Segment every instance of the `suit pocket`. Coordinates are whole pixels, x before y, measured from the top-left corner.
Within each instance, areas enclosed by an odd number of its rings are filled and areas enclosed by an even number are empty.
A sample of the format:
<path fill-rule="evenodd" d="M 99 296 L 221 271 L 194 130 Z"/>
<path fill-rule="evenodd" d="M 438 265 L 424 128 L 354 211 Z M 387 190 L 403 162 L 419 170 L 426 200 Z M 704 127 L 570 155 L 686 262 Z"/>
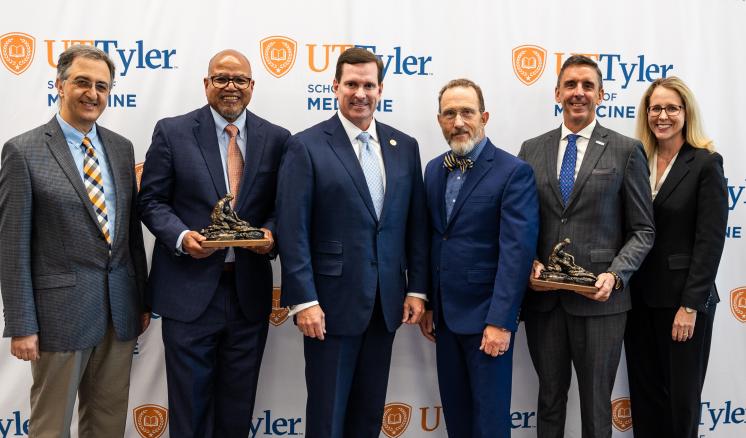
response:
<path fill-rule="evenodd" d="M 668 266 L 670 270 L 678 270 L 687 269 L 690 267 L 691 257 L 689 254 L 676 254 L 668 256 Z"/>
<path fill-rule="evenodd" d="M 483 195 L 475 195 L 468 198 L 468 202 L 477 203 L 494 203 L 496 198 L 496 196 Z"/>
<path fill-rule="evenodd" d="M 315 258 L 313 264 L 314 273 L 319 275 L 334 276 L 341 276 L 343 271 L 343 261 L 337 259 L 319 258 Z"/>
<path fill-rule="evenodd" d="M 65 273 L 42 275 L 34 276 L 32 280 L 34 290 L 70 287 L 75 286 L 77 282 L 76 275 L 73 271 L 69 273 Z"/>
<path fill-rule="evenodd" d="M 313 268 L 315 274 L 330 276 L 341 276 L 343 271 L 343 261 L 342 257 L 343 251 L 343 246 L 342 242 L 334 241 L 320 241 L 315 244 L 313 250 Z"/>
<path fill-rule="evenodd" d="M 472 269 L 467 271 L 467 282 L 473 284 L 493 284 L 495 280 L 496 273 L 496 269 Z"/>
<path fill-rule="evenodd" d="M 590 251 L 590 259 L 592 263 L 608 263 L 612 262 L 615 256 L 616 252 L 611 249 L 598 249 Z"/>
<path fill-rule="evenodd" d="M 597 169 L 592 169 L 592 170 L 591 174 L 594 175 L 598 176 L 607 175 L 612 175 L 616 174 L 616 168 L 595 168 Z"/>

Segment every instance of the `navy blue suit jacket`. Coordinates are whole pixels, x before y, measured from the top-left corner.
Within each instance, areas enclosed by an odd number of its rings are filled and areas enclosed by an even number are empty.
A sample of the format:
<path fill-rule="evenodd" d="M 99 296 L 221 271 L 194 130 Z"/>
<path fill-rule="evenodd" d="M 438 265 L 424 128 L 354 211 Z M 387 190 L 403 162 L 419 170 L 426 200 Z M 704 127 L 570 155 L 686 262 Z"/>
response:
<path fill-rule="evenodd" d="M 393 332 L 401 323 L 403 302 L 408 291 L 426 293 L 428 288 L 427 259 L 428 226 L 418 145 L 416 139 L 377 121 L 378 137 L 381 145 L 386 177 L 386 190 L 380 221 L 377 218 L 361 166 L 338 116 L 332 118 L 295 135 L 290 139 L 280 173 L 277 203 L 278 223 L 278 242 L 282 267 L 282 306 L 288 306 L 318 300 L 324 313 L 327 333 L 335 335 L 358 335 L 366 329 L 374 307 L 376 291 L 380 290 L 381 305 L 388 330 Z"/>
<path fill-rule="evenodd" d="M 199 109 L 180 116 L 160 120 L 156 125 L 143 169 L 138 205 L 142 221 L 156 238 L 146 293 L 154 312 L 172 319 L 188 322 L 197 318 L 206 308 L 219 282 L 225 258 L 225 250 L 219 250 L 209 257 L 199 260 L 176 252 L 176 241 L 184 229 L 199 231 L 210 224 L 210 215 L 216 202 L 227 193 L 214 120 L 208 105 Z M 274 205 L 278 170 L 289 131 L 273 124 L 247 111 L 246 128 L 247 137 L 244 174 L 235 210 L 240 217 L 256 227 L 266 227 L 275 233 Z M 241 307 L 248 320 L 258 320 L 268 317 L 271 310 L 272 273 L 269 258 L 243 249 L 236 249 L 236 289 Z"/>
<path fill-rule="evenodd" d="M 441 308 L 449 330 L 461 334 L 479 334 L 489 324 L 513 331 L 517 329 L 519 312 L 534 256 L 538 234 L 538 198 L 532 169 L 527 163 L 496 147 L 488 140 L 472 169 L 468 170 L 466 179 L 459 193 L 450 218 L 447 222 L 444 196 L 448 171 L 443 165 L 443 155 L 435 158 L 428 164 L 425 175 L 425 185 L 432 229 L 431 252 L 431 267 L 436 326 Z"/>

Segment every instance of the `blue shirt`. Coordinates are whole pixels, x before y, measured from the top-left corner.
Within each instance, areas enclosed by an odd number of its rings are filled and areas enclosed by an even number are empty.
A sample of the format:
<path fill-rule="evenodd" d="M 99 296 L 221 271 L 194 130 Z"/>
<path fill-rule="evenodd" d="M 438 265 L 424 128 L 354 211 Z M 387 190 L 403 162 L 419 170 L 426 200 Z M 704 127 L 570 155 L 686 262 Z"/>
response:
<path fill-rule="evenodd" d="M 449 172 L 447 178 L 445 193 L 446 221 L 450 220 L 451 213 L 456 200 L 470 169 L 467 169 L 466 172 L 462 172 L 459 167 Z M 467 156 L 465 157 L 471 159 L 475 164 L 487 141 L 487 136 L 480 141 Z"/>
<path fill-rule="evenodd" d="M 87 135 L 95 151 L 103 181 L 105 201 L 107 209 L 107 217 L 109 224 L 109 229 L 112 244 L 115 238 L 116 200 L 116 195 L 115 186 L 105 150 L 100 140 L 97 135 L 97 128 L 95 123 L 89 132 L 84 134 L 79 131 L 66 122 L 58 113 L 56 117 L 69 147 L 76 166 L 79 172 L 82 182 L 84 178 L 83 164 L 86 154 L 85 149 L 82 145 L 83 139 Z"/>

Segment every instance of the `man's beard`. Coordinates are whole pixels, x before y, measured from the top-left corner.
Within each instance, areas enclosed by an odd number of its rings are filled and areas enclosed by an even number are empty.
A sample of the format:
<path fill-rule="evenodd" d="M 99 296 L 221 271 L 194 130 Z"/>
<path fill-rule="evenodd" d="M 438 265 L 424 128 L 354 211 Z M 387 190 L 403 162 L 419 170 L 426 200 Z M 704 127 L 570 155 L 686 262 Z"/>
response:
<path fill-rule="evenodd" d="M 484 136 L 483 134 L 483 130 L 478 130 L 475 134 L 464 141 L 458 141 L 452 140 L 448 143 L 454 153 L 458 156 L 465 156 L 472 152 L 474 148 L 481 140 Z"/>

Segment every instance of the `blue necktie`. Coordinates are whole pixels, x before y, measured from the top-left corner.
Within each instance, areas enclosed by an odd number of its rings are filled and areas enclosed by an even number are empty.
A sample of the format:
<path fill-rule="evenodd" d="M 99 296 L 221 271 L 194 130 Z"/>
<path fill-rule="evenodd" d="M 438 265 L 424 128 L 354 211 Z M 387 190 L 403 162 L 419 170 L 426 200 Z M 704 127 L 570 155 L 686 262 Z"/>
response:
<path fill-rule="evenodd" d="M 566 205 L 572 192 L 574 183 L 576 162 L 577 158 L 577 148 L 576 141 L 579 135 L 575 134 L 569 134 L 567 137 L 568 143 L 564 154 L 559 177 L 559 185 L 564 204 Z"/>
<path fill-rule="evenodd" d="M 361 142 L 360 162 L 373 203 L 377 217 L 380 218 L 381 211 L 384 197 L 384 190 L 382 174 L 378 159 L 369 142 L 371 135 L 363 130 L 356 138 Z"/>

